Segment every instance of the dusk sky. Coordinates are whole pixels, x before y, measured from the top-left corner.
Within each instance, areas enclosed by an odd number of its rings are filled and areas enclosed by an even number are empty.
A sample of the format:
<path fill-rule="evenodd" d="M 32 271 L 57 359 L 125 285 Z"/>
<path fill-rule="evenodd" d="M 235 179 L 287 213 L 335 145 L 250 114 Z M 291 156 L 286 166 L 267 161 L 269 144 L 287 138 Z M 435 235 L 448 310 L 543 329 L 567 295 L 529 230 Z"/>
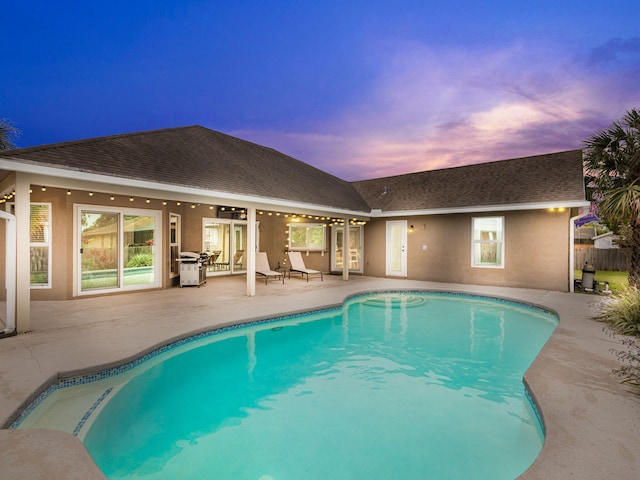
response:
<path fill-rule="evenodd" d="M 606 128 L 631 108 L 640 108 L 640 5 L 637 0 L 581 0 L 323 1 L 214 1 L 158 0 L 25 1 L 2 3 L 0 117 L 8 119 L 22 132 L 15 142 L 21 147 L 116 134 L 196 124 L 277 149 L 348 181 L 581 148 L 584 140 L 598 129 Z"/>

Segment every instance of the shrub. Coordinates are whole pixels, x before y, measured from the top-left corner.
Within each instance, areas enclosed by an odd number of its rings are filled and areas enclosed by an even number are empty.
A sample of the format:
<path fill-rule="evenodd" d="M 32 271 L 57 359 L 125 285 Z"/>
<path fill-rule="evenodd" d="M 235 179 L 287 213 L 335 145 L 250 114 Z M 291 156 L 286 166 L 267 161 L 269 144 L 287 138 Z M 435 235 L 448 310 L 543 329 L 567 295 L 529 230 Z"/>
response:
<path fill-rule="evenodd" d="M 629 287 L 622 292 L 611 297 L 607 303 L 603 305 L 601 312 L 595 318 L 608 324 L 612 333 L 624 335 L 621 342 L 625 349 L 621 350 L 612 349 L 611 352 L 615 354 L 622 366 L 613 373 L 623 378 L 623 383 L 629 383 L 640 387 L 640 290 L 635 287 Z"/>
<path fill-rule="evenodd" d="M 126 268 L 142 267 L 149 266 L 153 265 L 153 254 L 137 254 L 132 257 L 126 264 Z"/>
<path fill-rule="evenodd" d="M 601 312 L 595 318 L 598 320 L 608 323 L 615 332 L 624 335 L 640 337 L 640 290 L 636 287 L 629 287 L 622 292 L 611 297 L 609 301 L 603 305 Z"/>

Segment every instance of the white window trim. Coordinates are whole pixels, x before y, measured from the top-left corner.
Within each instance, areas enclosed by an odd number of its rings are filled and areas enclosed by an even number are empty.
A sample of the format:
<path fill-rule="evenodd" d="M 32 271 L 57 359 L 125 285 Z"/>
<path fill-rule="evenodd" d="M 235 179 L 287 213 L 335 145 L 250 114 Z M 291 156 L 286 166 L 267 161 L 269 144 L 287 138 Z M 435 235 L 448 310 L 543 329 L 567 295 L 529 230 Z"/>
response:
<path fill-rule="evenodd" d="M 171 262 L 171 256 L 170 252 L 173 247 L 178 247 L 178 256 L 181 251 L 181 236 L 182 220 L 180 214 L 170 212 L 169 217 L 169 258 Z M 171 243 L 171 222 L 174 217 L 178 218 L 177 219 L 176 242 Z M 171 273 L 171 265 L 169 269 L 170 273 L 170 278 L 174 278 L 179 277 L 180 273 L 179 271 Z"/>
<path fill-rule="evenodd" d="M 245 225 L 249 229 L 249 223 L 247 220 L 219 218 L 215 217 L 203 217 L 202 222 L 202 251 L 207 253 L 205 235 L 205 229 L 207 225 L 216 224 L 225 224 L 229 225 L 229 244 L 230 252 L 236 251 L 236 239 L 233 233 L 234 227 L 237 225 Z M 207 276 L 216 276 L 246 273 L 246 270 L 234 270 L 232 265 L 230 269 L 219 272 L 207 272 Z M 259 245 L 259 229 L 260 222 L 256 222 L 255 226 L 256 232 L 256 246 Z"/>
<path fill-rule="evenodd" d="M 335 225 L 331 227 L 331 267 L 332 271 L 340 271 L 343 267 L 336 266 L 336 253 L 338 248 L 342 249 L 342 245 L 338 245 L 337 240 L 337 234 L 339 230 L 344 229 L 344 225 Z M 353 269 L 349 268 L 349 272 L 358 273 L 362 273 L 363 271 L 364 234 L 364 227 L 361 225 L 349 225 L 350 229 L 360 229 L 359 238 L 360 239 L 358 248 L 359 262 L 359 269 Z M 346 256 L 343 251 L 343 261 Z"/>
<path fill-rule="evenodd" d="M 288 250 L 293 251 L 312 251 L 321 252 L 326 250 L 326 225 L 322 223 L 292 223 L 288 225 Z M 303 228 L 303 227 L 307 229 L 306 242 L 306 246 L 301 247 L 299 246 L 294 246 L 291 244 L 292 232 L 292 228 Z M 309 228 L 320 228 L 320 226 L 323 230 L 323 242 L 322 246 L 318 247 L 309 246 Z"/>
<path fill-rule="evenodd" d="M 30 202 L 30 207 L 34 205 L 44 205 L 48 207 L 48 213 L 45 237 L 48 240 L 44 242 L 29 242 L 30 249 L 34 247 L 48 247 L 47 262 L 47 283 L 35 284 L 30 284 L 30 289 L 52 289 L 52 207 L 52 202 Z M 13 214 L 15 213 L 15 203 L 11 202 L 7 202 L 7 211 Z"/>
<path fill-rule="evenodd" d="M 158 288 L 162 286 L 163 266 L 162 257 L 163 247 L 161 229 L 164 213 L 160 210 L 137 208 L 117 207 L 93 204 L 74 204 L 74 216 L 73 220 L 74 236 L 73 254 L 74 270 L 73 287 L 76 297 L 108 293 L 143 290 Z M 81 287 L 81 266 L 80 251 L 82 230 L 79 224 L 80 213 L 85 210 L 109 213 L 118 213 L 120 217 L 120 239 L 118 267 L 119 275 L 121 275 L 124 268 L 122 257 L 122 239 L 124 232 L 122 228 L 124 215 L 141 215 L 154 216 L 156 228 L 154 236 L 154 246 L 156 250 L 154 256 L 154 279 L 153 283 L 129 286 L 123 284 L 116 288 L 94 289 L 83 291 Z"/>
<path fill-rule="evenodd" d="M 472 217 L 471 228 L 471 268 L 505 269 L 505 216 L 487 216 L 485 217 Z M 500 219 L 502 227 L 502 240 L 476 240 L 475 235 L 475 221 L 482 219 Z M 496 265 L 486 264 L 476 264 L 475 253 L 475 248 L 476 244 L 499 244 L 501 249 L 500 257 L 501 263 Z"/>

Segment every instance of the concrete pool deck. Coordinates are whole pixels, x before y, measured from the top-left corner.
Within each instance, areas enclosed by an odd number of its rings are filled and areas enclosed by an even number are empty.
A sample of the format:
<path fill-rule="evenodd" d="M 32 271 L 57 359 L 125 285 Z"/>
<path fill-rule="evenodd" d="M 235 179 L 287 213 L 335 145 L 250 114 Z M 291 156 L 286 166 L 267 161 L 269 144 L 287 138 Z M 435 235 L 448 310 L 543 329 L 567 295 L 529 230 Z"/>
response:
<path fill-rule="evenodd" d="M 404 289 L 442 290 L 473 293 L 514 299 L 547 307 L 559 313 L 560 324 L 525 376 L 545 420 L 546 438 L 540 457 L 520 479 L 640 479 L 640 397 L 610 372 L 619 366 L 610 349 L 622 349 L 619 340 L 606 334 L 601 324 L 589 319 L 595 312 L 598 297 L 541 290 L 476 286 L 352 276 L 346 283 L 341 277 L 327 275 L 324 282 L 314 279 L 308 282 L 297 278 L 286 279 L 285 283 L 256 281 L 256 297 L 245 297 L 245 277 L 212 277 L 200 288 L 191 287 L 58 302 L 31 302 L 31 332 L 0 340 L 0 424 L 6 428 L 16 417 L 18 410 L 61 373 L 82 373 L 121 363 L 174 339 L 221 326 L 341 303 L 349 295 L 366 291 Z M 3 480 L 104 479 L 80 442 L 70 434 L 52 431 L 2 429 L 0 433 L 0 476 Z"/>

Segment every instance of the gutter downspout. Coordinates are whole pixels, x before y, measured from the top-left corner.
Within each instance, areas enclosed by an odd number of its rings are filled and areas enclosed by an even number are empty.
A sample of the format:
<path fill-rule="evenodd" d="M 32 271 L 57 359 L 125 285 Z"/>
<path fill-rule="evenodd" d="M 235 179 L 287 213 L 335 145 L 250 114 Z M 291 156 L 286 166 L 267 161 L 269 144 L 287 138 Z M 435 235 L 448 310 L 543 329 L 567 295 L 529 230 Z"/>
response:
<path fill-rule="evenodd" d="M 569 263 L 569 278 L 570 282 L 569 287 L 569 292 L 574 294 L 575 290 L 574 280 L 575 260 L 575 222 L 579 219 L 586 216 L 590 213 L 588 211 L 586 212 L 570 218 L 570 240 Z"/>
<path fill-rule="evenodd" d="M 17 236 L 16 217 L 3 211 L 0 211 L 0 218 L 7 220 L 6 231 L 6 249 L 5 258 L 6 262 L 5 269 L 6 303 L 6 326 L 3 332 L 5 334 L 11 334 L 15 332 L 16 328 L 16 284 L 17 262 L 16 248 L 17 244 Z"/>

